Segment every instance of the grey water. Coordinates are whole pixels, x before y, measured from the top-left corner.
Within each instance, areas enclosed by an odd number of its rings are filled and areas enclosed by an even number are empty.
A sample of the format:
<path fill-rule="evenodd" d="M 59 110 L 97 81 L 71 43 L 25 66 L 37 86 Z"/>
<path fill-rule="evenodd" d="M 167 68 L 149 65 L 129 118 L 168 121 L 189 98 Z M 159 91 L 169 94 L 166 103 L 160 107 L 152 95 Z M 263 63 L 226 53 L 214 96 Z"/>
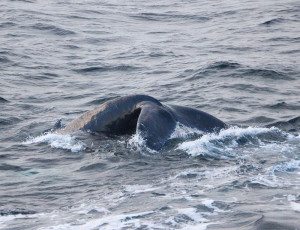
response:
<path fill-rule="evenodd" d="M 55 0 L 51 1 L 35 0 L 0 0 L 0 229 L 300 229 L 300 67 L 300 4 L 297 0 L 267 1 L 207 1 L 179 1 L 171 0 L 153 1 Z M 159 152 L 147 151 L 138 135 L 116 136 L 94 135 L 80 131 L 69 135 L 57 135 L 52 129 L 60 124 L 64 125 L 85 112 L 110 99 L 130 94 L 146 94 L 154 97 L 165 103 L 192 107 L 208 112 L 229 124 L 229 128 L 218 133 L 200 134 L 186 127 L 178 126 L 165 148 Z"/>

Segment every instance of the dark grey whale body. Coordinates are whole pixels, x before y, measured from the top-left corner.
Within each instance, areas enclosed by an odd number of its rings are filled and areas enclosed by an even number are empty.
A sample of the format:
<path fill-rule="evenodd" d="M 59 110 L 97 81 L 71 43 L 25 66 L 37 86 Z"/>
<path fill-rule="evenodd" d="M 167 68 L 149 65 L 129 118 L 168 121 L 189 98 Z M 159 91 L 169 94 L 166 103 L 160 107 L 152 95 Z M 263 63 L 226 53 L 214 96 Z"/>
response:
<path fill-rule="evenodd" d="M 174 105 L 164 105 L 154 98 L 146 95 L 131 95 L 107 101 L 91 111 L 86 112 L 80 117 L 74 120 L 61 131 L 64 132 L 71 132 L 79 129 L 102 133 L 122 135 L 123 134 L 131 134 L 138 131 L 142 136 L 146 144 L 150 149 L 157 150 L 161 149 L 175 129 L 177 122 L 178 122 L 188 127 L 195 128 L 201 131 L 208 132 L 214 132 L 226 127 L 225 123 L 209 114 L 198 110 L 186 107 Z"/>

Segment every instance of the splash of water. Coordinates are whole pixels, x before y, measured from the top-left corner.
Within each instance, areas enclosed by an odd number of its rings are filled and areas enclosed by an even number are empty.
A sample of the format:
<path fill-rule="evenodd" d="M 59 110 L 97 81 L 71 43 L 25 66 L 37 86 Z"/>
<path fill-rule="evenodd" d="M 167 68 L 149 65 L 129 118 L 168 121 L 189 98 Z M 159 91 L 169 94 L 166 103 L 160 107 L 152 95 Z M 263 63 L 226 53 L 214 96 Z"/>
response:
<path fill-rule="evenodd" d="M 39 143 L 45 143 L 49 144 L 52 148 L 56 148 L 69 150 L 72 152 L 77 152 L 81 151 L 85 149 L 85 144 L 80 141 L 76 140 L 74 136 L 69 135 L 65 135 L 53 133 L 46 133 L 36 137 L 32 137 L 23 142 L 22 144 L 29 145 Z"/>
<path fill-rule="evenodd" d="M 211 133 L 205 134 L 199 138 L 195 140 L 190 141 L 186 141 L 178 145 L 177 149 L 185 151 L 192 156 L 206 155 L 219 158 L 226 157 L 233 157 L 236 155 L 234 151 L 235 148 L 245 145 L 245 144 L 255 146 L 263 146 L 267 143 L 271 143 L 274 142 L 274 138 L 283 141 L 296 137 L 290 134 L 284 132 L 277 128 L 273 127 L 269 128 L 255 127 L 251 127 L 243 128 L 234 126 L 227 129 L 222 130 L 218 133 Z"/>

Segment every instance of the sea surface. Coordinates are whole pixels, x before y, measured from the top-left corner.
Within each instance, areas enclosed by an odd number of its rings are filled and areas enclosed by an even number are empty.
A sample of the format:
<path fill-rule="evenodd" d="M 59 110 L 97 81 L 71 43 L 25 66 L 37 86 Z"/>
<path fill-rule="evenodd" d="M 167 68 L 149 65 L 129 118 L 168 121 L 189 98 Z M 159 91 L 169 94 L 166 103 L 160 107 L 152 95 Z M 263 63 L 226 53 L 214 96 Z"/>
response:
<path fill-rule="evenodd" d="M 0 229 L 12 230 L 35 229 L 144 229 L 300 229 L 300 3 L 296 0 L 272 0 L 184 1 L 166 0 L 156 1 L 50 0 L 0 0 Z M 131 94 L 146 94 L 156 98 L 163 103 L 193 107 L 210 113 L 228 124 L 229 128 L 212 134 L 200 133 L 179 124 L 164 149 L 158 152 L 148 151 L 137 134 L 121 136 L 94 135 L 81 131 L 64 135 L 55 133 L 55 128 L 66 124 L 83 113 L 94 108 L 107 100 Z"/>

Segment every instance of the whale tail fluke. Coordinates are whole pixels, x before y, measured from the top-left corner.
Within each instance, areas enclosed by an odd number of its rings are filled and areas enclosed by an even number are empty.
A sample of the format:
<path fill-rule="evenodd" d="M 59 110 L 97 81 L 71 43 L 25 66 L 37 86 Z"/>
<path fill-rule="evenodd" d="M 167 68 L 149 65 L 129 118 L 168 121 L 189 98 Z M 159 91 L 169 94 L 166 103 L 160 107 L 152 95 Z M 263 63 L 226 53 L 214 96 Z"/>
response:
<path fill-rule="evenodd" d="M 160 150 L 171 136 L 175 129 L 177 123 L 180 123 L 188 127 L 197 129 L 204 132 L 213 132 L 218 131 L 226 127 L 225 123 L 211 115 L 202 111 L 182 106 L 167 106 L 162 104 L 154 98 L 146 95 L 132 95 L 118 98 L 103 103 L 93 110 L 87 112 L 71 122 L 66 127 L 59 130 L 56 132 L 64 134 L 78 130 L 84 130 L 97 133 L 120 135 L 138 133 L 144 141 L 147 147 L 153 150 Z M 59 128 L 61 126 L 61 122 L 59 120 L 55 126 Z"/>
<path fill-rule="evenodd" d="M 173 119 L 172 115 L 165 110 L 161 106 L 155 105 L 150 104 L 143 106 L 137 124 L 137 132 L 141 135 L 145 142 L 147 147 L 154 150 L 160 150 L 164 145 L 174 131 L 177 122 Z"/>

